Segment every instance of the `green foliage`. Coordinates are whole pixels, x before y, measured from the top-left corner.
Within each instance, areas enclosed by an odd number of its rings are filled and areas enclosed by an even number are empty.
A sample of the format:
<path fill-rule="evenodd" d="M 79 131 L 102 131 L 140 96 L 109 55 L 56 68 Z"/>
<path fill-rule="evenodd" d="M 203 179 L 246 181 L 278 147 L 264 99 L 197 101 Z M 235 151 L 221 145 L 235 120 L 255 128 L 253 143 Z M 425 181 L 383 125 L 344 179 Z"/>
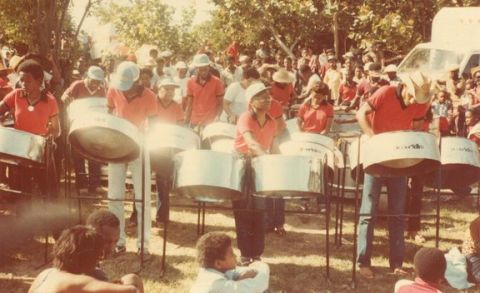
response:
<path fill-rule="evenodd" d="M 180 24 L 175 24 L 173 18 L 174 10 L 171 6 L 167 5 L 161 0 L 137 0 L 128 6 L 123 6 L 113 2 L 96 9 L 94 13 L 105 23 L 110 22 L 114 25 L 120 40 L 127 46 L 134 50 L 145 44 L 151 44 L 156 45 L 162 49 L 169 49 L 181 54 L 191 54 L 195 49 L 193 45 L 194 41 L 191 35 L 190 31 L 195 14 L 195 10 L 192 8 L 183 11 L 182 19 Z"/>

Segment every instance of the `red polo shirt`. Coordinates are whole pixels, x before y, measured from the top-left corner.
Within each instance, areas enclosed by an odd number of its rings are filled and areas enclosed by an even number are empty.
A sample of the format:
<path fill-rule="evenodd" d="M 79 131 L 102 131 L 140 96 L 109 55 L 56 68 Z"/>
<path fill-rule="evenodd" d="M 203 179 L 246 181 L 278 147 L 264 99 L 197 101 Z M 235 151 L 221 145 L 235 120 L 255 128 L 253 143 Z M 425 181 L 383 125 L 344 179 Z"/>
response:
<path fill-rule="evenodd" d="M 339 90 L 339 94 L 340 100 L 341 102 L 346 101 L 351 101 L 355 98 L 357 91 L 357 85 L 355 82 L 350 86 L 346 85 L 348 84 L 343 83 L 340 85 Z"/>
<path fill-rule="evenodd" d="M 437 285 L 423 281 L 421 278 L 416 278 L 414 283 L 407 285 L 402 286 L 398 289 L 396 293 L 441 293 L 440 289 Z"/>
<path fill-rule="evenodd" d="M 293 85 L 291 83 L 286 86 L 285 88 L 281 88 L 275 83 L 273 83 L 270 90 L 270 93 L 273 99 L 277 100 L 283 106 L 288 106 L 289 104 L 294 91 Z"/>
<path fill-rule="evenodd" d="M 141 87 L 138 87 L 138 95 L 129 101 L 127 99 L 122 91 L 113 88 L 109 88 L 107 94 L 107 106 L 111 109 L 113 109 L 113 113 L 117 116 L 125 119 L 129 121 L 140 128 L 143 127 L 145 122 L 148 117 L 153 116 L 157 114 L 157 103 L 155 94 L 149 89 Z"/>
<path fill-rule="evenodd" d="M 357 94 L 364 100 L 368 99 L 372 94 L 371 92 L 374 87 L 381 87 L 387 85 L 389 85 L 389 82 L 383 79 L 379 80 L 378 84 L 375 85 L 371 83 L 368 79 L 364 79 L 357 87 Z"/>
<path fill-rule="evenodd" d="M 72 83 L 69 88 L 65 91 L 64 95 L 66 94 L 74 99 L 74 100 L 77 99 L 89 97 L 105 97 L 106 93 L 105 94 L 105 89 L 104 87 L 100 87 L 95 91 L 91 93 L 87 88 L 84 80 L 79 80 Z"/>
<path fill-rule="evenodd" d="M 316 133 L 320 133 L 326 129 L 328 118 L 333 118 L 334 114 L 334 110 L 332 105 L 326 102 L 322 102 L 316 109 L 312 107 L 311 103 L 306 103 L 301 106 L 299 110 L 297 115 L 303 122 L 303 131 L 308 132 Z"/>
<path fill-rule="evenodd" d="M 158 105 L 157 114 L 159 119 L 164 122 L 171 123 L 175 124 L 176 123 L 183 120 L 184 118 L 182 107 L 182 106 L 174 101 L 172 101 L 167 105 L 165 106 L 162 102 L 158 101 Z"/>
<path fill-rule="evenodd" d="M 211 74 L 208 80 L 203 86 L 199 83 L 196 76 L 192 76 L 187 83 L 187 96 L 192 96 L 192 110 L 190 119 L 192 124 L 199 125 L 205 125 L 215 120 L 218 113 L 218 104 L 222 102 L 218 98 L 224 95 L 224 83 L 219 79 Z"/>
<path fill-rule="evenodd" d="M 385 132 L 411 129 L 412 122 L 415 121 L 422 120 L 430 104 L 412 104 L 406 107 L 404 104 L 400 94 L 401 89 L 396 86 L 383 86 L 374 93 L 367 101 L 373 110 L 373 111 L 369 116 L 370 122 L 374 133 L 377 134 Z"/>
<path fill-rule="evenodd" d="M 35 103 L 33 112 L 27 109 L 30 105 L 27 99 L 23 94 L 23 90 L 17 88 L 5 96 L 4 101 L 10 110 L 14 114 L 15 122 L 14 127 L 16 129 L 39 135 L 47 135 L 47 126 L 50 118 L 58 115 L 58 106 L 55 97 L 50 93 L 46 93 L 46 100 L 40 100 Z"/>
<path fill-rule="evenodd" d="M 250 110 L 241 114 L 237 122 L 236 131 L 236 135 L 234 145 L 236 150 L 241 153 L 245 154 L 249 152 L 248 146 L 244 139 L 243 134 L 247 132 L 251 132 L 253 136 L 256 140 L 261 146 L 263 150 L 267 151 L 271 148 L 276 132 L 276 124 L 274 120 L 267 113 L 267 120 L 263 126 L 260 125 L 256 117 L 256 114 Z"/>

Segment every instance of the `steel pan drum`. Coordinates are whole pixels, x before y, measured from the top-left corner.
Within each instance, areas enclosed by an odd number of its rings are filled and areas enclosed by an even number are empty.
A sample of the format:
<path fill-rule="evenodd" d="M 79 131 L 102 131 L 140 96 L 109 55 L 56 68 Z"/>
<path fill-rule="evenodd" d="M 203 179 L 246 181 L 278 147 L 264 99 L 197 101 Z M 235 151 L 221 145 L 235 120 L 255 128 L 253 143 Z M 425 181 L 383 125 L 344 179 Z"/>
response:
<path fill-rule="evenodd" d="M 174 190 L 178 194 L 199 200 L 210 201 L 235 200 L 243 198 L 243 186 L 245 171 L 245 160 L 236 154 L 206 150 L 189 150 L 175 155 L 174 160 L 175 169 Z"/>
<path fill-rule="evenodd" d="M 207 140 L 207 139 L 211 142 L 215 141 L 217 139 L 228 138 L 232 139 L 235 138 L 236 132 L 236 126 L 233 124 L 222 122 L 213 122 L 215 123 L 208 124 L 203 130 L 202 134 L 202 138 L 203 140 Z"/>
<path fill-rule="evenodd" d="M 334 168 L 334 156 L 333 152 L 322 145 L 310 142 L 300 142 L 292 140 L 282 143 L 279 147 L 281 154 L 288 155 L 295 155 L 310 156 L 319 157 L 326 160 L 330 175 L 333 176 Z"/>
<path fill-rule="evenodd" d="M 229 153 L 233 153 L 235 149 L 234 146 L 234 139 L 228 139 L 224 138 L 226 139 L 218 139 L 211 143 L 210 149 L 214 151 L 225 152 Z"/>
<path fill-rule="evenodd" d="M 364 141 L 361 147 L 362 148 L 361 159 L 365 172 L 375 176 L 382 176 L 386 177 L 399 176 L 411 176 L 430 172 L 440 165 L 440 155 L 435 135 L 429 133 L 412 131 L 395 131 L 393 132 L 387 132 L 375 135 Z"/>
<path fill-rule="evenodd" d="M 259 196 L 287 198 L 294 197 L 302 197 L 309 196 L 316 197 L 320 194 L 325 194 L 324 161 L 321 157 L 290 155 L 265 155 L 257 157 L 252 160 L 252 167 L 254 175 L 255 187 L 255 195 Z"/>
<path fill-rule="evenodd" d="M 334 150 L 335 146 L 335 143 L 333 139 L 327 136 L 313 133 L 303 132 L 297 132 L 290 135 L 292 141 L 301 142 L 306 142 L 313 143 L 321 145 L 329 150 Z"/>
<path fill-rule="evenodd" d="M 37 166 L 44 163 L 46 140 L 43 136 L 36 135 L 26 132 L 18 130 L 12 128 L 0 127 L 0 161 L 10 164 L 29 166 Z"/>
<path fill-rule="evenodd" d="M 109 163 L 124 163 L 129 162 L 135 159 L 139 156 L 140 150 L 139 142 L 141 141 L 141 136 L 136 126 L 124 119 L 108 114 L 91 112 L 80 119 L 75 119 L 71 121 L 69 136 L 70 143 L 80 154 L 89 159 Z"/>
<path fill-rule="evenodd" d="M 67 111 L 69 120 L 71 121 L 77 118 L 83 118 L 91 112 L 108 113 L 107 100 L 103 97 L 92 97 L 90 98 L 83 98 L 72 101 L 69 105 Z"/>
<path fill-rule="evenodd" d="M 441 140 L 441 174 L 442 188 L 457 187 L 462 187 L 470 185 L 480 180 L 480 158 L 478 148 L 475 142 L 465 138 L 459 137 L 443 137 Z M 427 180 L 427 185 L 434 186 L 434 182 L 438 182 L 438 174 L 432 174 L 430 180 Z"/>
<path fill-rule="evenodd" d="M 286 128 L 288 131 L 291 136 L 293 134 L 301 131 L 298 125 L 298 121 L 297 118 L 291 118 L 293 119 L 289 119 L 285 122 L 286 124 Z"/>
<path fill-rule="evenodd" d="M 356 119 L 356 113 L 352 111 L 346 112 L 343 110 L 336 110 L 334 116 L 330 132 L 335 133 L 342 137 L 350 137 L 357 136 L 362 133 L 361 129 Z"/>
<path fill-rule="evenodd" d="M 190 129 L 173 124 L 163 123 L 158 123 L 151 126 L 145 142 L 148 150 L 149 150 L 153 158 L 156 156 L 166 156 L 170 157 L 179 152 L 194 149 L 198 149 L 200 146 L 200 138 L 195 132 Z"/>

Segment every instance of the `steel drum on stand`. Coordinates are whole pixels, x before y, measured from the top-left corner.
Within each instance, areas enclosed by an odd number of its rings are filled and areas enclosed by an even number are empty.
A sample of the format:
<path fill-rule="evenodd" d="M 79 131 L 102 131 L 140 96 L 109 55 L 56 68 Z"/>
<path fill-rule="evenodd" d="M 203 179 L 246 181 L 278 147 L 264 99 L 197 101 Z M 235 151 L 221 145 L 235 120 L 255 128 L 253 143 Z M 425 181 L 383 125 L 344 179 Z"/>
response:
<path fill-rule="evenodd" d="M 297 197 L 317 197 L 318 195 L 325 194 L 325 182 L 324 173 L 325 162 L 323 158 L 313 156 L 291 155 L 264 155 L 252 159 L 252 165 L 254 181 L 254 195 L 258 196 L 286 198 Z"/>
<path fill-rule="evenodd" d="M 226 138 L 222 139 L 218 139 L 211 143 L 210 149 L 213 151 L 225 152 L 229 153 L 233 153 L 235 150 L 234 143 L 234 139 L 231 139 Z"/>
<path fill-rule="evenodd" d="M 236 125 L 224 122 L 213 122 L 215 123 L 208 124 L 203 130 L 202 135 L 202 139 L 204 140 L 208 140 L 211 142 L 215 141 L 217 139 L 229 138 L 231 139 L 235 138 L 236 132 Z"/>
<path fill-rule="evenodd" d="M 151 126 L 146 137 L 145 143 L 147 148 L 150 152 L 153 159 L 157 156 L 170 157 L 179 152 L 188 150 L 197 149 L 200 147 L 200 137 L 193 131 L 191 129 L 173 124 L 163 123 L 158 123 Z"/>
<path fill-rule="evenodd" d="M 71 102 L 68 107 L 67 110 L 69 121 L 71 121 L 77 118 L 82 119 L 87 116 L 92 112 L 99 113 L 108 113 L 107 100 L 103 97 L 92 97 L 86 98 L 77 99 Z"/>
<path fill-rule="evenodd" d="M 236 200 L 243 198 L 243 187 L 245 172 L 245 159 L 235 154 L 208 150 L 189 150 L 175 155 L 174 160 L 175 169 L 174 180 L 174 192 L 181 195 L 203 201 L 213 201 Z"/>
<path fill-rule="evenodd" d="M 356 113 L 353 111 L 346 112 L 346 111 L 340 109 L 336 109 L 335 112 L 334 117 L 330 131 L 330 132 L 335 134 L 340 137 L 355 137 L 361 134 L 362 132 L 357 120 L 356 119 Z"/>
<path fill-rule="evenodd" d="M 365 172 L 374 176 L 392 177 L 399 176 L 412 176 L 421 174 L 425 174 L 434 170 L 440 165 L 440 155 L 436 137 L 432 134 L 424 132 L 412 131 L 396 131 L 392 132 L 387 132 L 375 135 L 369 138 L 363 142 L 361 147 L 362 151 L 361 158 Z"/>
<path fill-rule="evenodd" d="M 9 164 L 28 166 L 41 166 L 45 161 L 45 156 L 46 140 L 43 136 L 31 134 L 31 133 L 11 128 L 0 127 L 0 161 Z"/>

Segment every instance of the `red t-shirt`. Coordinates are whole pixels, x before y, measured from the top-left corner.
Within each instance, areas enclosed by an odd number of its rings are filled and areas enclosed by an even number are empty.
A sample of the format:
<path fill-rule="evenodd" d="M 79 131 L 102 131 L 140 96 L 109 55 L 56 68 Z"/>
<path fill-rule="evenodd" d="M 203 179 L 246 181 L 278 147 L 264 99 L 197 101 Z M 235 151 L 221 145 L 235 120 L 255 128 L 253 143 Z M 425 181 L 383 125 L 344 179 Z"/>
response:
<path fill-rule="evenodd" d="M 368 99 L 372 94 L 371 92 L 374 87 L 378 88 L 387 85 L 389 85 L 389 82 L 383 79 L 379 80 L 378 84 L 373 85 L 368 79 L 364 79 L 357 87 L 357 94 L 364 100 Z"/>
<path fill-rule="evenodd" d="M 87 88 L 84 80 L 79 80 L 72 83 L 69 88 L 65 91 L 64 95 L 66 94 L 74 99 L 77 99 L 89 97 L 105 97 L 106 93 L 105 92 L 105 88 L 103 87 L 99 87 L 95 92 L 91 93 Z"/>
<path fill-rule="evenodd" d="M 110 109 L 113 109 L 114 114 L 129 121 L 140 128 L 143 126 L 147 118 L 157 114 L 157 103 L 155 94 L 148 88 L 139 87 L 138 95 L 131 100 L 127 100 L 123 92 L 117 89 L 109 88 L 107 94 L 107 104 Z"/>
<path fill-rule="evenodd" d="M 197 76 L 192 76 L 187 83 L 187 96 L 192 96 L 192 110 L 190 120 L 192 124 L 199 125 L 205 125 L 215 120 L 218 113 L 218 109 L 220 101 L 219 97 L 224 95 L 224 83 L 219 79 L 211 74 L 207 82 L 203 85 L 197 82 Z"/>
<path fill-rule="evenodd" d="M 348 86 L 344 83 L 342 83 L 339 88 L 339 93 L 340 101 L 351 101 L 355 98 L 357 91 L 357 86 L 354 82 L 352 86 Z"/>
<path fill-rule="evenodd" d="M 288 106 L 289 104 L 294 91 L 293 85 L 291 83 L 286 86 L 285 88 L 281 88 L 275 83 L 273 83 L 270 90 L 270 93 L 273 99 L 277 100 L 283 106 Z"/>
<path fill-rule="evenodd" d="M 50 93 L 46 93 L 46 101 L 42 100 L 39 101 L 34 104 L 34 110 L 29 112 L 28 108 L 30 105 L 27 99 L 23 94 L 23 90 L 17 89 L 8 94 L 4 99 L 5 103 L 14 115 L 15 124 L 14 125 L 15 129 L 20 130 L 39 135 L 47 135 L 47 126 L 50 118 L 59 114 L 56 98 Z"/>
<path fill-rule="evenodd" d="M 385 132 L 411 129 L 412 123 L 414 121 L 423 120 L 425 114 L 428 109 L 429 105 L 428 103 L 424 104 L 412 104 L 406 107 L 404 106 L 402 98 L 397 95 L 397 86 L 383 86 L 374 93 L 367 101 L 373 110 L 373 111 L 369 116 L 370 122 L 374 133 L 377 134 Z"/>
<path fill-rule="evenodd" d="M 469 136 L 468 139 L 476 143 L 479 148 L 480 146 L 480 138 L 476 135 L 473 134 Z M 469 126 L 467 129 L 467 136 L 468 134 L 471 130 L 472 130 L 474 126 Z"/>
<path fill-rule="evenodd" d="M 174 124 L 184 119 L 183 113 L 182 106 L 174 101 L 171 101 L 166 107 L 162 102 L 158 101 L 158 109 L 157 114 L 160 121 Z"/>
<path fill-rule="evenodd" d="M 441 293 L 438 286 L 435 285 L 430 283 L 426 282 L 419 278 L 416 278 L 414 283 L 407 285 L 402 286 L 398 289 L 396 293 Z"/>
<path fill-rule="evenodd" d="M 321 133 L 326 128 L 328 119 L 333 118 L 334 114 L 334 110 L 332 105 L 326 102 L 324 102 L 316 109 L 312 107 L 311 103 L 306 103 L 301 106 L 299 110 L 297 115 L 303 122 L 303 131 L 308 132 L 317 133 Z"/>
<path fill-rule="evenodd" d="M 276 132 L 276 124 L 274 120 L 267 113 L 267 119 L 265 123 L 262 128 L 259 123 L 254 112 L 249 110 L 240 115 L 236 127 L 236 135 L 234 145 L 236 150 L 241 153 L 249 153 L 248 146 L 244 139 L 243 134 L 247 132 L 251 132 L 253 136 L 256 140 L 261 146 L 263 150 L 267 151 L 271 148 Z"/>

